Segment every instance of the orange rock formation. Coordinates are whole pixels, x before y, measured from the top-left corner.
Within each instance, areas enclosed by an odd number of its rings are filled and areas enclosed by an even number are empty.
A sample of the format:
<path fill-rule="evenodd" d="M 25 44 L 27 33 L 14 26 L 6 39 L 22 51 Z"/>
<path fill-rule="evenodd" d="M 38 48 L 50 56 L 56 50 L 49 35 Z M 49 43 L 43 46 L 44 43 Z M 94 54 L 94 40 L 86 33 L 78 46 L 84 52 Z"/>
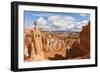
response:
<path fill-rule="evenodd" d="M 52 32 L 42 31 L 37 27 L 36 23 L 34 23 L 35 25 L 36 26 L 32 29 L 25 30 L 25 47 L 24 60 L 27 61 L 33 61 L 48 60 L 59 60 L 79 58 L 88 58 L 90 51 L 90 22 L 87 26 L 83 27 L 82 33 L 81 31 L 79 36 L 79 33 L 71 32 Z"/>

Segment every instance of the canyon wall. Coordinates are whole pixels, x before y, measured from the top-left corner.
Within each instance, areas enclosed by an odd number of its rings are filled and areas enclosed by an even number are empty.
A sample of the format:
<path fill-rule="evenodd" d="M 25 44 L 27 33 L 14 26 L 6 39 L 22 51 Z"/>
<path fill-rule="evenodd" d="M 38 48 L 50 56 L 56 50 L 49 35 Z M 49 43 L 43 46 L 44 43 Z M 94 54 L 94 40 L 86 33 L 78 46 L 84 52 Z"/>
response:
<path fill-rule="evenodd" d="M 84 26 L 82 32 L 80 32 L 80 48 L 84 51 L 82 52 L 84 56 L 85 53 L 86 54 L 90 56 L 90 21 L 87 26 Z"/>

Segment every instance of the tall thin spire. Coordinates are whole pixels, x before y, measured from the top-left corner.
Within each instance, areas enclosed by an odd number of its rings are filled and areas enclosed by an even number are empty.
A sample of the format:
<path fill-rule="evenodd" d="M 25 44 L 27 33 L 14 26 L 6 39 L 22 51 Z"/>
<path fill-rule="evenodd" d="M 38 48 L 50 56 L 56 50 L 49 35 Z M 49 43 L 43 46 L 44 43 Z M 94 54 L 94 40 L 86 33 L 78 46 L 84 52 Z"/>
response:
<path fill-rule="evenodd" d="M 37 29 L 38 29 L 37 24 L 36 20 L 35 22 L 34 20 L 34 28 Z"/>
<path fill-rule="evenodd" d="M 34 28 L 36 29 L 37 28 L 37 24 L 35 20 L 34 22 Z"/>

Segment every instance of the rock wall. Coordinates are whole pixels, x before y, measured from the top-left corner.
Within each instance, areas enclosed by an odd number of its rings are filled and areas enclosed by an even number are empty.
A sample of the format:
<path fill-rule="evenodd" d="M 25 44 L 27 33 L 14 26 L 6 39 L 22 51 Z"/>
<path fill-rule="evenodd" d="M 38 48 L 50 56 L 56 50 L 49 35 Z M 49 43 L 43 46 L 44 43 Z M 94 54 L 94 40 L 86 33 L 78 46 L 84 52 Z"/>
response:
<path fill-rule="evenodd" d="M 80 48 L 83 52 L 81 53 L 84 55 L 89 55 L 90 57 L 90 21 L 87 26 L 84 26 L 82 31 L 80 33 Z"/>
<path fill-rule="evenodd" d="M 87 26 L 84 26 L 82 32 L 80 32 L 80 44 L 81 48 L 88 49 L 90 49 L 90 21 Z"/>

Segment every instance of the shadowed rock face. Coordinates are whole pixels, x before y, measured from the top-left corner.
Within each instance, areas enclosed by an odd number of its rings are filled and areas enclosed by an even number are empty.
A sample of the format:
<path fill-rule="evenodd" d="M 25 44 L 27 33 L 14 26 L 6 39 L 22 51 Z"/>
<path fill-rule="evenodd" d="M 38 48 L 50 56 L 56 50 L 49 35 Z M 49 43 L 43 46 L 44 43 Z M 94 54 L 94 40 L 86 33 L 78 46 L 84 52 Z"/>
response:
<path fill-rule="evenodd" d="M 80 47 L 83 51 L 83 55 L 86 54 L 90 54 L 90 21 L 87 26 L 83 27 L 83 29 L 80 33 Z"/>
<path fill-rule="evenodd" d="M 51 60 L 62 60 L 66 59 L 66 58 L 59 54 L 55 54 L 55 57 L 49 58 Z"/>

